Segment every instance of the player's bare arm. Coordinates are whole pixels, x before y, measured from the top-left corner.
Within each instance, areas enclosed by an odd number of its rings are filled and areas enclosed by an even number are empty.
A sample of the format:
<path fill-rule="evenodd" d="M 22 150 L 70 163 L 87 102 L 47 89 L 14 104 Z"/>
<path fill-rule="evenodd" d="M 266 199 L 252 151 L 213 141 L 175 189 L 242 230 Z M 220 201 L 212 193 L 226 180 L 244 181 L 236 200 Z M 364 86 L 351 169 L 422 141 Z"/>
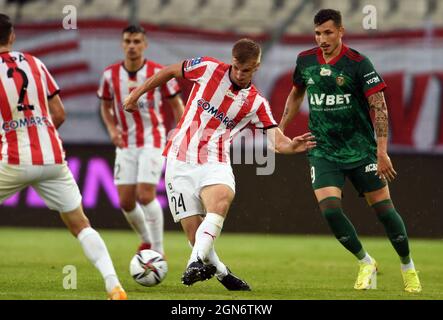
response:
<path fill-rule="evenodd" d="M 181 95 L 177 95 L 173 97 L 169 99 L 168 98 L 168 103 L 169 103 L 172 109 L 173 114 L 176 124 L 178 123 L 182 116 L 184 111 L 184 107 L 183 102 L 180 96 Z"/>
<path fill-rule="evenodd" d="M 305 94 L 306 88 L 298 88 L 294 86 L 293 87 L 287 98 L 282 118 L 280 122 L 279 127 L 283 132 L 299 111 Z"/>
<path fill-rule="evenodd" d="M 113 119 L 113 108 L 112 110 L 113 103 L 111 100 L 107 100 L 103 99 L 101 101 L 101 108 L 100 106 L 101 115 L 106 127 L 111 140 L 113 144 L 117 147 L 121 148 L 124 146 L 121 132 L 116 126 Z"/>
<path fill-rule="evenodd" d="M 138 108 L 137 103 L 138 99 L 145 93 L 168 82 L 172 78 L 183 78 L 182 69 L 182 63 L 178 63 L 176 64 L 170 65 L 164 68 L 145 81 L 142 85 L 133 90 L 129 96 L 124 100 L 123 107 L 125 111 L 132 112 Z"/>
<path fill-rule="evenodd" d="M 65 110 L 62 102 L 58 94 L 49 99 L 48 102 L 49 109 L 53 124 L 57 129 L 61 126 L 65 119 Z"/>
<path fill-rule="evenodd" d="M 382 179 L 386 179 L 389 181 L 393 180 L 397 174 L 393 167 L 392 163 L 387 153 L 388 133 L 389 124 L 388 123 L 388 112 L 386 103 L 385 98 L 383 92 L 378 92 L 368 97 L 368 100 L 370 107 L 374 112 L 374 128 L 376 133 L 377 139 L 377 160 L 378 166 L 377 175 Z"/>
<path fill-rule="evenodd" d="M 277 153 L 288 154 L 292 154 L 297 153 L 304 152 L 311 149 L 315 147 L 316 145 L 315 137 L 309 132 L 304 134 L 300 136 L 294 137 L 292 140 L 283 134 L 283 132 L 277 127 L 267 130 L 268 141 Z"/>

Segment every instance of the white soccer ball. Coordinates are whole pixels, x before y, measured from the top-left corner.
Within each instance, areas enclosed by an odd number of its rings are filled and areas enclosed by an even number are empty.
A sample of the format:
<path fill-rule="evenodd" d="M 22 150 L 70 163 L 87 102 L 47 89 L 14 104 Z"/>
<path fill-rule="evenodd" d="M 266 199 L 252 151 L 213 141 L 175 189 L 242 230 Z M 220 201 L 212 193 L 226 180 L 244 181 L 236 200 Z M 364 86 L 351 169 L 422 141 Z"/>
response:
<path fill-rule="evenodd" d="M 168 269 L 167 262 L 163 258 L 161 254 L 155 251 L 151 250 L 143 250 L 136 253 L 130 262 L 129 270 L 131 275 L 136 282 L 144 286 L 150 287 L 159 284 L 166 276 Z"/>

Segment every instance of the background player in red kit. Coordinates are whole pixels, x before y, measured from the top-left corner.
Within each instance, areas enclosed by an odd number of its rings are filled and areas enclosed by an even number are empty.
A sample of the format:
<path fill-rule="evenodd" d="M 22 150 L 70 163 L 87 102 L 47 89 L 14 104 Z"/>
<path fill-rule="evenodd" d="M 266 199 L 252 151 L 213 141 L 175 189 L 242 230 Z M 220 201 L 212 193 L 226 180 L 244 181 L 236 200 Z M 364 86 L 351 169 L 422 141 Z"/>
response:
<path fill-rule="evenodd" d="M 143 93 L 162 85 L 172 78 L 182 77 L 194 82 L 194 84 L 183 115 L 172 138 L 168 143 L 163 154 L 167 156 L 166 185 L 170 208 L 175 222 L 180 221 L 189 241 L 194 247 L 181 281 L 187 285 L 210 278 L 215 274 L 218 280 L 229 290 L 251 290 L 247 283 L 233 275 L 230 271 L 220 260 L 214 250 L 214 241 L 219 236 L 230 205 L 235 195 L 235 182 L 230 162 L 230 144 L 233 136 L 249 124 L 262 129 L 267 129 L 276 150 L 282 153 L 291 153 L 302 152 L 315 146 L 312 135 L 308 133 L 292 140 L 283 135 L 272 116 L 268 102 L 251 83 L 252 77 L 259 67 L 261 54 L 260 46 L 252 40 L 243 39 L 236 42 L 232 50 L 232 64 L 227 64 L 210 57 L 199 57 L 168 66 L 147 80 L 144 84 L 133 91 L 125 101 L 124 106 L 129 111 L 135 111 L 139 108 L 137 102 Z"/>
<path fill-rule="evenodd" d="M 183 112 L 184 106 L 179 94 L 179 87 L 176 80 L 172 79 L 162 86 L 148 92 L 139 102 L 139 109 L 131 114 L 123 110 L 122 103 L 125 97 L 140 84 L 163 68 L 163 66 L 145 58 L 144 53 L 147 47 L 147 43 L 145 31 L 142 27 L 132 25 L 124 29 L 122 33 L 122 45 L 125 56 L 124 61 L 109 66 L 105 71 L 102 77 L 98 94 L 101 99 L 101 113 L 112 141 L 116 147 L 116 156 L 114 170 L 114 182 L 117 186 L 121 208 L 127 220 L 143 241 L 138 250 L 147 249 L 152 249 L 164 255 L 163 240 L 163 212 L 159 202 L 156 198 L 156 187 L 161 177 L 164 161 L 161 153 L 164 147 L 166 138 L 165 129 L 160 111 L 162 106 L 162 98 L 167 98 L 177 123 Z"/>
<path fill-rule="evenodd" d="M 28 186 L 32 186 L 43 199 L 48 207 L 59 212 L 62 219 L 70 231 L 80 242 L 86 256 L 103 276 L 109 299 L 118 300 L 127 299 L 126 294 L 119 282 L 106 246 L 99 234 L 91 226 L 83 211 L 81 204 L 82 198 L 77 185 L 66 163 L 63 148 L 57 130 L 65 118 L 64 107 L 58 94 L 59 88 L 43 63 L 32 55 L 11 51 L 16 37 L 9 16 L 0 13 L 0 199 L 0 203 L 15 193 Z"/>

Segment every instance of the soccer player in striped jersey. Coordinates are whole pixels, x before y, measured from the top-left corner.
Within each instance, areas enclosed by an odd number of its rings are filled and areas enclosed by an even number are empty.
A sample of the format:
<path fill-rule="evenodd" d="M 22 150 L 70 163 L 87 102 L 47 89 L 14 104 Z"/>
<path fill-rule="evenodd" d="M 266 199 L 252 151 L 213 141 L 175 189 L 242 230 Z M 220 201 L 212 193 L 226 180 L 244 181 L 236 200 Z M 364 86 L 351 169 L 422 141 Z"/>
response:
<path fill-rule="evenodd" d="M 141 27 L 130 25 L 122 31 L 122 46 L 125 56 L 123 61 L 107 67 L 101 79 L 98 95 L 101 100 L 101 114 L 112 141 L 116 148 L 116 156 L 114 170 L 114 182 L 117 187 L 121 208 L 128 222 L 140 237 L 142 242 L 138 249 L 152 249 L 164 255 L 163 238 L 163 212 L 159 202 L 156 198 L 156 187 L 161 177 L 164 161 L 161 153 L 165 144 L 165 129 L 160 111 L 162 107 L 162 99 L 166 98 L 171 107 L 177 123 L 183 112 L 184 106 L 179 94 L 180 89 L 176 80 L 172 79 L 161 87 L 151 90 L 139 100 L 139 109 L 132 114 L 124 111 L 122 107 L 122 102 L 130 92 L 147 79 L 162 69 L 163 66 L 144 57 L 144 52 L 148 47 L 145 30 Z"/>
<path fill-rule="evenodd" d="M 347 47 L 342 41 L 344 30 L 340 11 L 324 9 L 318 12 L 314 19 L 317 47 L 299 54 L 293 77 L 293 88 L 288 97 L 280 128 L 284 130 L 299 110 L 304 96 L 307 91 L 310 112 L 309 119 L 309 128 L 316 137 L 319 144 L 317 148 L 311 150 L 308 156 L 310 164 L 312 184 L 320 209 L 335 236 L 345 248 L 351 252 L 359 261 L 360 269 L 354 288 L 360 290 L 376 287 L 377 264 L 363 247 L 352 224 L 342 210 L 342 190 L 346 176 L 350 179 L 358 193 L 365 198 L 386 230 L 388 237 L 401 260 L 401 271 L 406 292 L 421 292 L 421 286 L 410 253 L 406 228 L 391 199 L 387 182 L 395 179 L 396 173 L 387 152 L 388 134 L 388 113 L 383 91 L 387 86 L 368 58 L 353 49 Z M 374 112 L 374 123 L 372 123 L 370 112 Z M 374 137 L 375 126 L 376 140 Z"/>
<path fill-rule="evenodd" d="M 305 151 L 315 146 L 314 138 L 309 132 L 292 140 L 283 135 L 273 118 L 268 101 L 260 94 L 251 81 L 260 64 L 261 50 L 259 45 L 250 39 L 241 39 L 235 43 L 232 49 L 232 64 L 227 64 L 210 57 L 198 57 L 168 66 L 147 80 L 144 84 L 133 91 L 123 104 L 128 111 L 135 111 L 139 108 L 137 102 L 143 93 L 162 85 L 172 78 L 182 77 L 194 82 L 184 113 L 172 137 L 168 142 L 163 154 L 167 157 L 166 178 L 166 186 L 170 208 L 175 222 L 180 222 L 193 249 L 186 269 L 182 277 L 182 282 L 186 285 L 211 278 L 215 274 L 218 280 L 229 290 L 251 290 L 247 283 L 234 275 L 219 259 L 214 249 L 214 241 L 219 236 L 229 208 L 235 194 L 235 182 L 230 162 L 230 144 L 233 136 L 248 125 L 268 131 L 269 140 L 278 152 L 289 154 Z"/>
<path fill-rule="evenodd" d="M 63 148 L 57 129 L 64 122 L 65 116 L 63 104 L 59 96 L 59 88 L 43 63 L 37 58 L 29 54 L 12 51 L 15 35 L 10 18 L 0 13 L 0 204 L 10 196 L 28 186 L 32 186 L 43 199 L 48 207 L 59 212 L 62 219 L 70 231 L 79 241 L 87 257 L 103 276 L 109 300 L 123 300 L 127 298 L 117 276 L 111 259 L 105 244 L 100 236 L 91 226 L 83 211 L 81 204 L 82 198 L 77 185 L 67 165 Z"/>

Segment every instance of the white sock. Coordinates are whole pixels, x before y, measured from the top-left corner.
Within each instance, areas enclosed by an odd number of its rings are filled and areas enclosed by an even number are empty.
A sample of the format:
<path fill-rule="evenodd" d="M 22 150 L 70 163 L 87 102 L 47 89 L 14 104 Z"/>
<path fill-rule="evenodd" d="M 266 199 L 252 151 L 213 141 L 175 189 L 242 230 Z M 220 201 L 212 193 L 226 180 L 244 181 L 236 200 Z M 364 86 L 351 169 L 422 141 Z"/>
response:
<path fill-rule="evenodd" d="M 128 212 L 124 210 L 122 210 L 128 222 L 136 233 L 140 236 L 142 242 L 147 243 L 151 243 L 151 241 L 147 227 L 143 210 L 138 203 L 136 203 L 135 208 L 131 211 Z"/>
<path fill-rule="evenodd" d="M 121 284 L 118 279 L 111 259 L 105 244 L 100 236 L 97 231 L 90 227 L 88 227 L 81 230 L 77 237 L 83 249 L 86 256 L 90 261 L 99 271 L 104 279 L 107 292 L 111 292 L 111 290 L 116 286 Z"/>
<path fill-rule="evenodd" d="M 410 269 L 414 270 L 415 268 L 415 266 L 413 261 L 412 258 L 408 264 L 401 264 L 401 270 L 403 271 L 412 270 Z"/>
<path fill-rule="evenodd" d="M 359 262 L 368 264 L 372 264 L 374 261 L 374 260 L 367 252 L 363 258 L 359 260 Z"/>
<path fill-rule="evenodd" d="M 212 248 L 210 251 L 208 256 L 209 264 L 216 266 L 216 274 L 215 272 L 216 277 L 220 280 L 224 278 L 228 273 L 227 267 L 221 262 L 218 256 L 215 251 L 215 248 Z"/>
<path fill-rule="evenodd" d="M 216 253 L 214 248 L 212 248 L 209 253 L 208 258 L 209 264 L 216 266 L 216 272 L 215 274 L 219 280 L 223 279 L 228 273 L 227 267 L 223 264 Z M 196 261 L 197 257 L 196 255 L 193 259 L 191 254 L 191 257 L 188 262 L 188 265 L 193 262 Z M 191 248 L 193 248 L 192 243 L 188 242 Z"/>
<path fill-rule="evenodd" d="M 200 225 L 196 232 L 196 237 L 195 242 L 191 256 L 196 258 L 200 258 L 204 263 L 208 263 L 209 254 L 214 245 L 214 241 L 220 234 L 223 225 L 224 219 L 221 215 L 213 213 L 207 213 L 205 218 Z"/>
<path fill-rule="evenodd" d="M 163 228 L 164 222 L 163 211 L 159 202 L 157 199 L 155 199 L 146 205 L 141 205 L 144 213 L 147 229 L 150 237 L 151 243 L 151 249 L 156 251 L 164 255 L 163 238 Z"/>

